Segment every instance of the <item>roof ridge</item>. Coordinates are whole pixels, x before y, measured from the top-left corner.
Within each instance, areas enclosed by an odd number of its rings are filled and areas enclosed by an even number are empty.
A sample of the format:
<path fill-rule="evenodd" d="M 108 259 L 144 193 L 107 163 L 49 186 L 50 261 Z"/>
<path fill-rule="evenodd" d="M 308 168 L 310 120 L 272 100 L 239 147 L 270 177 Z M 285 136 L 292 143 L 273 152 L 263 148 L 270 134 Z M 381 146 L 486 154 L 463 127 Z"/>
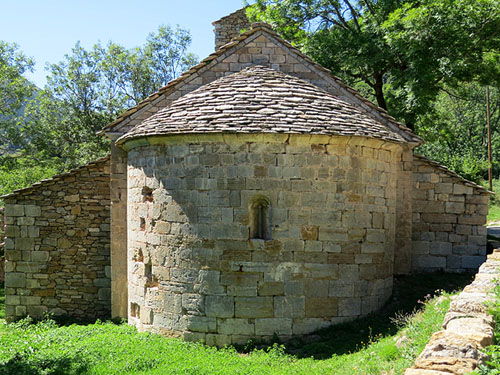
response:
<path fill-rule="evenodd" d="M 198 132 L 199 133 L 295 133 L 358 136 L 381 139 L 402 144 L 408 142 L 401 134 L 354 105 L 301 78 L 261 65 L 253 65 L 230 75 L 221 77 L 182 96 L 140 123 L 119 138 L 116 143 L 121 144 L 131 139 L 151 136 Z"/>
<path fill-rule="evenodd" d="M 0 199 L 3 199 L 12 197 L 38 187 L 44 184 L 58 181 L 63 178 L 73 175 L 89 167 L 105 162 L 110 159 L 110 153 L 106 156 L 98 159 L 87 163 L 81 166 L 77 167 L 65 172 L 58 174 L 46 179 L 43 179 L 31 185 L 24 188 L 14 190 L 12 193 L 7 194 L 0 196 Z"/>
<path fill-rule="evenodd" d="M 421 144 L 424 140 L 414 133 L 403 124 L 399 122 L 385 110 L 364 97 L 356 90 L 344 83 L 340 78 L 336 76 L 328 69 L 315 62 L 308 56 L 303 53 L 289 42 L 284 39 L 268 24 L 264 22 L 251 23 L 250 29 L 233 38 L 230 42 L 222 46 L 217 50 L 209 55 L 198 64 L 192 67 L 183 73 L 177 78 L 169 82 L 135 106 L 128 109 L 113 121 L 97 133 L 102 136 L 108 129 L 119 124 L 129 116 L 136 112 L 174 87 L 209 64 L 212 61 L 223 54 L 228 50 L 260 31 L 263 31 L 275 37 L 279 43 L 283 44 L 294 52 L 299 56 L 319 70 L 325 73 L 345 90 L 359 100 L 379 113 L 381 117 L 399 129 L 405 135 L 408 140 Z"/>

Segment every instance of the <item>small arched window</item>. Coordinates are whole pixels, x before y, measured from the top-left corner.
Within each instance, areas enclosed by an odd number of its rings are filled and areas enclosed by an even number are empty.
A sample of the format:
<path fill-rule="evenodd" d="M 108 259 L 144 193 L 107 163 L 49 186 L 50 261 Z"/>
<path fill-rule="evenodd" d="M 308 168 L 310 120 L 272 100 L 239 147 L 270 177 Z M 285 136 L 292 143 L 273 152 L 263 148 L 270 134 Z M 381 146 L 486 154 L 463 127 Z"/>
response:
<path fill-rule="evenodd" d="M 249 233 L 250 239 L 259 239 L 270 240 L 272 236 L 271 225 L 271 207 L 269 199 L 265 196 L 261 195 L 255 195 L 250 199 L 249 204 Z"/>

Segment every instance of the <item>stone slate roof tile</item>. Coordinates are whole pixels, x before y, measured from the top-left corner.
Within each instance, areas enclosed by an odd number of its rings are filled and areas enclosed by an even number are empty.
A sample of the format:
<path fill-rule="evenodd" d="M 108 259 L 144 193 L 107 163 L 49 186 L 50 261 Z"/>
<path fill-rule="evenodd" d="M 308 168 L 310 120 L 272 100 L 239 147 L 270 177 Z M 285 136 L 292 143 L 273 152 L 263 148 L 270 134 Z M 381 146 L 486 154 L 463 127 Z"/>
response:
<path fill-rule="evenodd" d="M 358 109 L 354 106 L 303 80 L 263 66 L 252 66 L 241 71 L 209 83 L 183 96 L 133 128 L 116 142 L 120 144 L 129 139 L 147 136 L 174 134 L 227 132 L 236 133 L 298 133 L 371 137 L 399 143 L 406 141 L 401 135 Z"/>
<path fill-rule="evenodd" d="M 396 120 L 383 109 L 364 97 L 358 92 L 344 83 L 339 77 L 334 76 L 330 70 L 313 61 L 311 58 L 304 54 L 297 48 L 285 40 L 267 24 L 262 22 L 251 24 L 251 29 L 241 34 L 230 42 L 223 46 L 196 65 L 192 67 L 177 78 L 171 81 L 165 86 L 142 101 L 137 105 L 129 109 L 123 113 L 112 122 L 104 127 L 98 134 L 103 135 L 106 131 L 111 131 L 120 123 L 140 110 L 156 100 L 163 95 L 168 95 L 175 91 L 177 87 L 201 70 L 208 67 L 217 58 L 229 52 L 231 48 L 243 42 L 255 34 L 261 32 L 271 36 L 302 58 L 317 69 L 325 73 L 330 77 L 341 87 L 361 101 L 367 106 L 375 110 L 386 120 L 398 129 L 405 138 L 417 143 L 423 143 L 423 140 L 404 125 Z"/>

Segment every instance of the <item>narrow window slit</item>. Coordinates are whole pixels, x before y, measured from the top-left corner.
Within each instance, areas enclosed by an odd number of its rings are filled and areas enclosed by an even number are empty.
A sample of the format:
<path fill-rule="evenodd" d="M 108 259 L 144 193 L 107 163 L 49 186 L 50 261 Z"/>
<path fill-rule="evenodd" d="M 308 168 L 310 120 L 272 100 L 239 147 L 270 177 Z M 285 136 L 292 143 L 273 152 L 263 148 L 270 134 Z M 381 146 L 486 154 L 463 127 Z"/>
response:
<path fill-rule="evenodd" d="M 249 239 L 257 239 L 270 240 L 272 236 L 271 223 L 271 211 L 270 200 L 266 196 L 260 195 L 256 195 L 250 199 L 249 204 Z"/>

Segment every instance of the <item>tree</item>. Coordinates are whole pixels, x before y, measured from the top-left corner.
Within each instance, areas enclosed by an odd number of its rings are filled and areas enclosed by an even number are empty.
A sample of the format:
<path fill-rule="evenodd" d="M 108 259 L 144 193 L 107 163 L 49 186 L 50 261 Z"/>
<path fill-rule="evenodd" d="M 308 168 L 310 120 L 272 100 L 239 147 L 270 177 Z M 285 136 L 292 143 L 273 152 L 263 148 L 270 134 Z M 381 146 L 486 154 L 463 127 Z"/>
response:
<path fill-rule="evenodd" d="M 419 153 L 439 161 L 468 179 L 476 181 L 486 177 L 488 165 L 487 158 L 487 138 L 485 100 L 485 88 L 478 83 L 462 84 L 458 89 L 447 88 L 447 92 L 440 92 L 433 104 L 434 110 L 432 117 L 419 122 L 416 130 L 428 141 L 416 150 Z M 493 171 L 495 176 L 500 175 L 500 134 L 499 130 L 500 124 L 500 90 L 492 87 L 490 96 L 491 106 L 491 114 L 493 162 Z"/>
<path fill-rule="evenodd" d="M 5 140 L 0 144 L 0 158 L 3 154 L 15 152 L 16 146 L 19 142 L 16 136 L 17 132 L 17 118 L 20 114 L 24 105 L 33 96 L 36 87 L 23 76 L 27 71 L 33 71 L 34 61 L 19 51 L 17 45 L 0 41 L 0 137 Z"/>
<path fill-rule="evenodd" d="M 500 87 L 500 0 L 357 0 L 259 0 L 249 10 L 250 18 L 271 23 L 275 29 L 322 65 L 328 68 L 365 94 L 369 93 L 379 106 L 413 129 L 423 114 L 427 114 L 433 110 L 432 102 L 440 92 L 463 82 L 481 81 Z"/>
<path fill-rule="evenodd" d="M 40 162 L 59 163 L 62 169 L 68 169 L 103 155 L 109 151 L 107 140 L 95 134 L 127 108 L 135 105 L 172 79 L 189 66 L 196 63 L 196 58 L 186 51 L 191 39 L 188 31 L 178 28 L 174 30 L 167 26 L 161 26 L 156 33 L 150 34 L 144 46 L 130 49 L 111 42 L 104 47 L 99 43 L 87 50 L 77 43 L 70 54 L 65 56 L 63 61 L 48 66 L 47 84 L 27 109 L 24 117 L 25 121 L 19 129 L 25 140 L 22 148 L 25 156 Z"/>

